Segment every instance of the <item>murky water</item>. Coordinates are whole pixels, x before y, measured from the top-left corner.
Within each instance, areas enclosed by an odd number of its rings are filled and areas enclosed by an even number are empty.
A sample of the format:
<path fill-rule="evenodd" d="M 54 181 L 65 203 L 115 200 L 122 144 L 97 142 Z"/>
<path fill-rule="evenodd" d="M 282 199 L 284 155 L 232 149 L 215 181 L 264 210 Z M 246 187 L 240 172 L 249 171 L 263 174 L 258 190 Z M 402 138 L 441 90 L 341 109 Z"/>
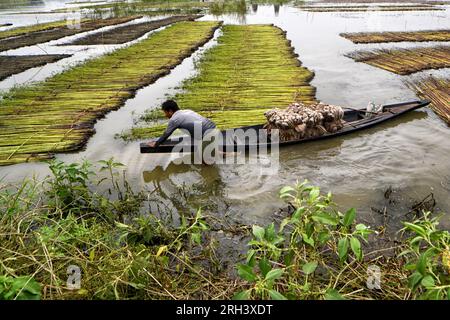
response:
<path fill-rule="evenodd" d="M 137 115 L 150 107 L 156 107 L 169 95 L 174 94 L 183 80 L 195 74 L 194 62 L 204 50 L 215 44 L 215 38 L 203 48 L 174 69 L 171 74 L 142 89 L 119 110 L 109 114 L 95 126 L 97 133 L 90 140 L 85 150 L 75 154 L 58 155 L 59 160 L 74 161 L 83 158 L 95 161 L 112 157 L 127 165 L 127 176 L 136 188 L 144 188 L 150 192 L 157 187 L 167 194 L 175 194 L 185 188 L 194 194 L 199 206 L 211 201 L 220 205 L 226 215 L 242 221 L 263 223 L 272 219 L 274 211 L 283 204 L 276 195 L 281 186 L 305 179 L 335 194 L 335 201 L 343 208 L 355 206 L 365 221 L 377 225 L 383 219 L 370 208 L 388 206 L 392 221 L 401 220 L 414 200 L 420 200 L 433 191 L 439 208 L 450 213 L 450 161 L 450 128 L 429 109 L 419 110 L 372 129 L 338 138 L 280 149 L 280 168 L 276 175 L 262 175 L 258 165 L 224 165 L 205 168 L 200 166 L 174 165 L 172 155 L 139 154 L 139 142 L 127 143 L 114 138 L 115 134 L 130 128 Z M 344 54 L 359 49 L 437 45 L 437 43 L 407 43 L 356 45 L 338 35 L 342 32 L 382 31 L 400 31 L 450 28 L 450 11 L 410 12 L 324 13 L 304 12 L 292 7 L 259 6 L 245 16 L 230 15 L 218 17 L 206 16 L 202 20 L 220 19 L 228 23 L 273 23 L 287 31 L 287 35 L 304 65 L 316 73 L 312 84 L 317 87 L 317 98 L 328 103 L 363 108 L 369 101 L 384 104 L 416 99 L 415 94 L 405 86 L 404 80 L 410 78 L 396 75 L 345 57 Z M 0 175 L 11 181 L 35 174 L 46 175 L 45 164 L 33 163 L 0 168 Z M 388 205 L 383 193 L 390 185 L 396 192 L 395 206 Z M 425 71 L 420 74 L 449 75 L 449 68 L 435 71 Z M 72 47 L 52 47 L 51 53 L 71 52 Z M 450 228 L 450 218 L 443 221 L 444 226 Z M 87 52 L 99 49 L 81 48 Z"/>

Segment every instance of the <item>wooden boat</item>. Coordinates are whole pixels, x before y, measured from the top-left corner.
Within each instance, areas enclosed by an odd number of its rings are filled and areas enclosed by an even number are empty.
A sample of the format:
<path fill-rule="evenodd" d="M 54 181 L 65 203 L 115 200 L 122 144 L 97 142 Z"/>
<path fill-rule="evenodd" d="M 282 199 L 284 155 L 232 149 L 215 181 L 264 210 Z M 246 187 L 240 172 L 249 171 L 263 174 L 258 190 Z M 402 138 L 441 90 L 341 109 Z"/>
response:
<path fill-rule="evenodd" d="M 408 112 L 427 106 L 431 102 L 427 100 L 418 101 L 413 101 L 387 105 L 384 105 L 382 111 L 376 114 L 366 116 L 367 112 L 365 109 L 349 109 L 344 112 L 344 127 L 337 132 L 314 137 L 297 140 L 279 142 L 278 145 L 283 146 L 297 144 L 330 138 L 369 128 L 400 116 Z M 197 145 L 192 142 L 187 141 L 181 137 L 175 137 L 168 140 L 156 148 L 152 148 L 145 143 L 140 144 L 141 153 L 171 153 L 175 146 L 182 143 L 184 147 L 183 151 L 192 152 L 196 150 Z M 262 142 L 252 143 L 245 141 L 228 140 L 224 138 L 224 143 L 219 146 L 219 150 L 226 151 L 239 151 L 257 147 L 270 147 L 270 138 L 260 136 Z M 240 129 L 244 131 L 249 130 L 262 130 L 264 125 L 259 125 L 247 126 L 233 129 L 225 130 L 221 132 L 224 136 L 229 137 L 230 130 L 232 131 Z"/>

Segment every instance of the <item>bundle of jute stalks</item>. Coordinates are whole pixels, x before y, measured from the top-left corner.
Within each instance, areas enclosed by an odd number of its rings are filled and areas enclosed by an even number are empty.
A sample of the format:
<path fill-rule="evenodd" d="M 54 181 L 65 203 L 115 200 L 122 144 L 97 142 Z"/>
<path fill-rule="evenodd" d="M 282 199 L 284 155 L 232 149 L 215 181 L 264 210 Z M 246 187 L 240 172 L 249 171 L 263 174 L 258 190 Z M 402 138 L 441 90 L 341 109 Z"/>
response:
<path fill-rule="evenodd" d="M 329 133 L 334 133 L 343 127 L 343 120 L 344 112 L 342 107 L 320 103 L 311 105 L 305 105 L 301 103 L 293 103 L 285 109 L 273 109 L 266 112 L 267 124 L 263 127 L 269 130 L 275 129 L 279 130 L 280 141 L 285 141 L 309 138 L 323 135 Z"/>

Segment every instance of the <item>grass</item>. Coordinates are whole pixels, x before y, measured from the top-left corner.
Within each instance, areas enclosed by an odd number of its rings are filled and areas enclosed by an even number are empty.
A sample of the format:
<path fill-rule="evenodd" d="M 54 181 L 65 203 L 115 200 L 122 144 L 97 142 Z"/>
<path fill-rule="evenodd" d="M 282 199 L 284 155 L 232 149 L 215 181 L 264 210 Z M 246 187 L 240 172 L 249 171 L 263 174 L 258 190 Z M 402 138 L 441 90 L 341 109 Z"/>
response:
<path fill-rule="evenodd" d="M 0 164 L 4 165 L 22 162 L 37 158 L 48 157 L 55 152 L 64 152 L 77 150 L 83 146 L 88 138 L 92 134 L 95 121 L 106 113 L 119 107 L 141 87 L 152 83 L 160 77 L 169 73 L 171 69 L 212 37 L 215 29 L 219 27 L 220 22 L 180 22 L 154 34 L 147 39 L 131 46 L 87 62 L 48 79 L 44 82 L 10 91 L 0 103 Z"/>
<path fill-rule="evenodd" d="M 324 196 L 318 188 L 302 183 L 280 189 L 280 197 L 288 202 L 295 211 L 286 213 L 282 221 L 262 226 L 235 225 L 231 230 L 228 222 L 215 220 L 213 209 L 179 212 L 180 217 L 178 227 L 164 218 L 171 215 L 166 206 L 158 206 L 157 195 L 149 197 L 144 191 L 134 191 L 122 176 L 123 165 L 111 159 L 93 166 L 88 163 L 65 164 L 61 162 L 52 162 L 48 165 L 52 174 L 43 181 L 26 181 L 18 185 L 2 185 L 0 192 L 0 299 L 231 299 L 358 299 L 445 299 L 449 296 L 450 278 L 450 233 L 437 228 L 439 220 L 429 212 L 418 213 L 414 220 L 404 222 L 403 235 L 393 240 L 383 239 L 394 245 L 383 249 L 367 250 L 371 242 L 382 237 L 370 227 L 360 223 L 354 208 L 342 213 L 338 211 L 330 193 Z M 68 287 L 68 266 L 77 266 L 81 274 L 80 287 L 74 290 Z M 380 267 L 380 288 L 374 289 L 367 288 L 369 267 Z M 215 236 L 220 233 L 235 235 L 234 240 L 220 249 Z M 233 262 L 226 259 L 240 251 L 236 246 L 248 243 L 245 255 L 236 257 Z M 223 259 L 230 262 L 231 267 L 237 270 L 238 277 L 234 276 L 229 268 L 223 268 Z M 95 191 L 92 186 L 101 184 L 105 188 L 104 192 Z"/>
<path fill-rule="evenodd" d="M 354 43 L 373 43 L 396 42 L 400 42 L 404 41 L 415 42 L 438 41 L 450 41 L 450 30 L 426 30 L 424 31 L 394 32 L 373 32 L 351 33 L 341 33 L 340 35 L 345 38 L 352 41 Z"/>
<path fill-rule="evenodd" d="M 419 97 L 430 100 L 432 102 L 431 107 L 446 123 L 450 125 L 450 80 L 443 78 L 428 77 L 413 81 L 407 82 L 410 87 L 415 90 Z"/>
<path fill-rule="evenodd" d="M 23 296 L 20 290 L 12 288 L 0 291 L 0 299 L 66 299 L 218 299 L 228 297 L 237 286 L 237 281 L 229 281 L 224 271 L 214 271 L 198 262 L 199 256 L 210 263 L 214 262 L 214 243 L 202 242 L 202 231 L 209 230 L 204 216 L 199 212 L 184 216 L 178 227 L 171 226 L 166 220 L 155 218 L 157 214 L 165 214 L 161 211 L 149 211 L 142 215 L 141 207 L 149 198 L 142 192 L 133 192 L 128 183 L 121 180 L 117 168 L 121 164 L 105 161 L 96 168 L 106 174 L 105 180 L 95 180 L 95 174 L 89 164 L 65 164 L 54 162 L 49 165 L 53 175 L 42 181 L 27 181 L 18 186 L 1 186 L 0 192 L 0 288 L 5 278 L 12 282 L 26 276 L 34 286 L 27 296 Z M 81 288 L 71 291 L 67 284 L 68 279 L 67 270 L 73 264 L 81 270 Z M 111 189 L 102 193 L 93 191 L 89 186 L 100 182 Z M 110 197 L 117 197 L 114 201 Z"/>
<path fill-rule="evenodd" d="M 432 69 L 437 69 L 450 67 L 450 46 L 439 46 L 435 47 L 416 48 L 402 49 L 385 49 L 366 51 L 358 51 L 345 56 L 355 59 L 358 62 L 363 62 L 376 67 L 401 75 L 406 75 L 423 70 Z"/>
<path fill-rule="evenodd" d="M 212 119 L 222 129 L 261 123 L 265 122 L 264 112 L 273 107 L 285 107 L 296 100 L 308 103 L 315 101 L 315 88 L 309 84 L 314 74 L 306 68 L 302 67 L 283 31 L 272 25 L 250 25 L 244 26 L 226 25 L 222 29 L 223 33 L 218 40 L 218 45 L 208 50 L 198 63 L 198 75 L 184 82 L 182 86 L 182 92 L 174 97 L 182 108 L 188 108 Z M 141 138 L 159 136 L 164 129 L 164 124 L 145 128 L 136 126 L 126 137 Z"/>

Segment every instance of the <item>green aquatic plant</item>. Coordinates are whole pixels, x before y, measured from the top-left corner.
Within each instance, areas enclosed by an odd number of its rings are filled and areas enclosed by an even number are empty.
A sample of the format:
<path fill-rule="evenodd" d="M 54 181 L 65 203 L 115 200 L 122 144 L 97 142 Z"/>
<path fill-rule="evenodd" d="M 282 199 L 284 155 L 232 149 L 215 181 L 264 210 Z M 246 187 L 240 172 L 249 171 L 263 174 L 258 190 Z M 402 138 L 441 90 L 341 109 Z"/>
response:
<path fill-rule="evenodd" d="M 99 163 L 105 172 L 110 172 L 104 176 L 89 174 L 92 163 L 77 163 L 67 164 L 52 161 L 51 175 L 41 182 L 25 181 L 21 186 L 0 187 L 0 299 L 181 299 L 185 298 L 221 296 L 228 291 L 228 284 L 221 279 L 225 276 L 213 275 L 196 262 L 190 250 L 200 248 L 207 243 L 202 234 L 209 229 L 205 216 L 200 210 L 192 217 L 182 217 L 180 226 L 168 226 L 155 217 L 155 212 L 147 211 L 140 216 L 129 209 L 124 220 L 117 214 L 110 214 L 110 208 L 129 206 L 130 198 L 139 199 L 138 208 L 142 207 L 146 198 L 140 197 L 140 192 L 131 191 L 128 198 L 117 198 L 107 190 L 95 192 L 93 186 L 101 183 L 114 190 L 122 166 L 112 159 Z M 67 288 L 69 266 L 77 266 L 81 273 L 80 288 Z M 62 201 L 53 201 L 56 194 Z"/>
<path fill-rule="evenodd" d="M 395 247 L 370 250 L 370 244 L 374 239 L 371 229 L 359 222 L 355 210 L 351 209 L 341 213 L 332 199 L 332 195 L 320 193 L 320 189 L 304 182 L 282 188 L 279 195 L 290 205 L 283 218 L 263 226 L 238 225 L 233 230 L 228 223 L 220 224 L 213 218 L 211 209 L 204 208 L 187 212 L 178 209 L 179 223 L 170 223 L 160 218 L 172 211 L 147 196 L 140 196 L 144 190 L 133 191 L 122 177 L 126 167 L 112 159 L 97 163 L 64 163 L 53 161 L 51 173 L 44 181 L 25 181 L 19 185 L 0 185 L 0 299 L 214 299 L 261 299 L 445 299 L 449 294 L 450 251 L 449 232 L 438 228 L 439 217 L 427 212 L 404 224 L 403 238 L 396 239 Z M 226 269 L 213 267 L 221 264 L 214 253 L 213 235 L 218 231 L 233 232 L 246 243 L 249 235 L 248 249 L 241 261 L 231 261 L 238 271 L 239 278 L 234 278 Z M 80 288 L 67 288 L 69 266 L 77 266 L 81 272 Z M 380 267 L 380 288 L 371 288 L 367 286 L 370 267 Z M 113 208 L 128 208 L 121 217 Z M 129 210 L 130 199 L 136 199 L 135 209 Z M 65 201 L 55 201 L 54 195 L 62 196 Z M 129 197 L 118 197 L 119 192 L 128 193 Z M 186 205 L 195 203 L 193 197 Z M 99 191 L 98 184 L 105 187 Z"/>
<path fill-rule="evenodd" d="M 192 53 L 197 48 L 210 40 L 221 22 L 208 22 L 180 22 L 153 34 L 148 38 L 136 44 L 92 60 L 56 75 L 40 83 L 16 89 L 4 96 L 0 103 L 0 165 L 3 165 L 51 157 L 52 153 L 76 150 L 83 146 L 93 132 L 92 128 L 96 120 L 108 112 L 118 108 L 140 88 L 154 82 L 160 77 L 169 73 L 171 69 Z"/>
<path fill-rule="evenodd" d="M 287 297 L 295 299 L 327 297 L 331 295 L 342 298 L 342 294 L 336 290 L 337 284 L 332 281 L 324 281 L 323 276 L 324 272 L 330 278 L 336 278 L 336 269 L 341 270 L 343 265 L 348 265 L 351 251 L 353 261 L 361 263 L 364 256 L 360 240 L 367 242 L 368 237 L 373 231 L 363 224 L 355 224 L 356 210 L 350 209 L 345 214 L 337 210 L 330 194 L 320 195 L 320 188 L 309 186 L 306 181 L 293 186 L 286 186 L 280 190 L 280 197 L 290 203 L 294 210 L 293 214 L 282 221 L 277 229 L 273 223 L 265 228 L 253 225 L 253 238 L 248 244 L 250 248 L 247 254 L 246 263 L 238 265 L 238 272 L 241 277 L 251 283 L 251 288 L 237 295 L 236 298 L 248 298 L 253 297 L 265 299 L 286 299 Z"/>
<path fill-rule="evenodd" d="M 432 213 L 428 212 L 424 212 L 422 217 L 411 222 L 404 222 L 404 229 L 401 231 L 411 233 L 407 241 L 407 249 L 398 256 L 407 256 L 406 269 L 412 272 L 408 279 L 408 285 L 412 292 L 414 299 L 440 300 L 445 299 L 450 299 L 450 233 L 446 230 L 442 230 L 438 229 L 439 217 L 432 217 Z"/>
<path fill-rule="evenodd" d="M 182 108 L 189 108 L 211 119 L 222 129 L 263 123 L 265 121 L 264 112 L 274 107 L 284 108 L 294 101 L 301 101 L 305 103 L 311 103 L 315 101 L 315 88 L 309 84 L 314 75 L 310 70 L 302 66 L 285 35 L 284 31 L 272 25 L 226 25 L 222 28 L 223 34 L 218 39 L 218 44 L 205 53 L 198 63 L 198 75 L 185 81 L 182 86 L 182 92 L 173 97 Z M 138 127 L 132 128 L 130 136 L 137 138 L 152 137 L 160 135 L 164 129 L 164 125 L 157 125 L 148 128 Z"/>

